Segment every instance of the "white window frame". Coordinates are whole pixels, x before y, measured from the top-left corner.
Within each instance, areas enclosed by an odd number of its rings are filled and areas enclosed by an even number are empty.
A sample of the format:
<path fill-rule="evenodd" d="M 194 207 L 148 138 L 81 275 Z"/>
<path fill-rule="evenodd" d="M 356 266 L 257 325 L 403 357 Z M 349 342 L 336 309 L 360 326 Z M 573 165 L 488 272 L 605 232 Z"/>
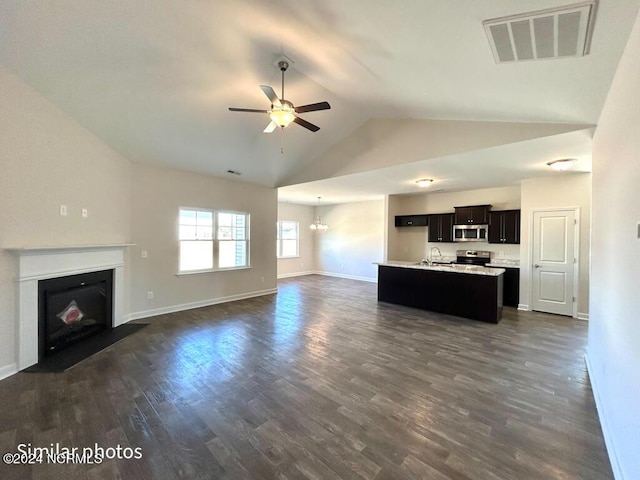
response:
<path fill-rule="evenodd" d="M 300 229 L 299 222 L 291 220 L 278 220 L 277 223 L 277 259 L 297 258 L 301 257 L 300 256 Z M 282 255 L 283 250 L 282 245 L 283 240 L 292 240 L 290 239 L 282 239 L 282 224 L 283 222 L 296 224 L 296 255 Z"/>
<path fill-rule="evenodd" d="M 178 211 L 177 230 L 177 236 L 179 248 L 177 271 L 176 275 L 186 275 L 234 270 L 251 269 L 250 258 L 250 215 L 248 212 L 229 210 L 218 210 L 195 207 L 179 207 Z M 212 268 L 188 270 L 181 270 L 180 245 L 181 241 L 194 241 L 180 238 L 180 212 L 185 210 L 187 211 L 204 212 L 211 213 L 213 218 L 212 225 L 212 236 L 211 240 L 202 240 L 212 242 Z M 245 215 L 245 240 L 239 240 L 246 242 L 246 248 L 245 253 L 246 261 L 244 265 L 227 267 L 218 267 L 219 262 L 220 242 L 225 242 L 230 240 L 218 238 L 219 214 Z"/>

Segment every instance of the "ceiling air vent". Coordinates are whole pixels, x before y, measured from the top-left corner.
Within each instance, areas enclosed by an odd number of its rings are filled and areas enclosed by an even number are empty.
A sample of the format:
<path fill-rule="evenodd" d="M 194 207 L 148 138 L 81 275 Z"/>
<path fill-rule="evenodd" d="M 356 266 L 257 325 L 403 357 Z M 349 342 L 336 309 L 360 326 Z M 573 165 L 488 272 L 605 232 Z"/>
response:
<path fill-rule="evenodd" d="M 522 61 L 584 56 L 588 53 L 591 34 L 595 17 L 596 0 L 593 0 L 567 6 L 488 20 L 483 23 L 496 63 L 505 63 Z"/>

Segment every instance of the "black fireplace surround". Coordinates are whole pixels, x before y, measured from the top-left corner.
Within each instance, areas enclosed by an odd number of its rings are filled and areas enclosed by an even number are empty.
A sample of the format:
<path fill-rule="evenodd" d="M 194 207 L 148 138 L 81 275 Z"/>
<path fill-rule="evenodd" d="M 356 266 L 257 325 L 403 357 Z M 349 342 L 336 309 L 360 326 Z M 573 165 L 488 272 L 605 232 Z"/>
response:
<path fill-rule="evenodd" d="M 38 281 L 39 316 L 38 333 L 40 362 L 46 357 L 51 356 L 101 332 L 112 329 L 113 319 L 113 270 L 100 271 L 42 280 Z"/>

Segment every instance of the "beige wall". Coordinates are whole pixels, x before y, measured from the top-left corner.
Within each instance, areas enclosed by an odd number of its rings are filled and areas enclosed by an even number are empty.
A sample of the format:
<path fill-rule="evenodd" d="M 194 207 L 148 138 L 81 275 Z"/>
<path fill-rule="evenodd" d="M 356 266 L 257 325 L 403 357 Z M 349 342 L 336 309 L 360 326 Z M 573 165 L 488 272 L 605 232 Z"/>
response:
<path fill-rule="evenodd" d="M 621 60 L 598 124 L 593 143 L 593 194 L 592 265 L 588 355 L 589 371 L 604 434 L 616 480 L 640 479 L 640 456 L 637 449 L 640 443 L 640 298 L 638 294 L 640 282 L 640 241 L 639 237 L 640 211 L 640 91 L 637 84 L 640 77 L 640 19 L 639 15 Z"/>
<path fill-rule="evenodd" d="M 302 205 L 280 202 L 278 205 L 278 221 L 295 221 L 299 222 L 299 256 L 295 258 L 285 258 L 277 260 L 277 269 L 278 277 L 283 277 L 312 273 L 315 269 L 315 257 L 314 246 L 315 234 L 309 227 L 314 220 L 315 210 L 313 206 Z"/>
<path fill-rule="evenodd" d="M 589 277 L 591 197 L 591 173 L 575 173 L 563 172 L 555 176 L 522 181 L 521 246 L 520 304 L 523 309 L 530 309 L 531 285 L 530 281 L 531 269 L 531 230 L 533 211 L 537 209 L 572 207 L 580 207 L 580 220 L 579 251 L 580 255 L 578 285 L 578 315 L 583 318 L 587 316 L 589 311 Z"/>
<path fill-rule="evenodd" d="M 439 243 L 431 244 L 427 242 L 428 235 L 427 227 L 411 227 L 395 228 L 394 223 L 395 215 L 443 213 L 453 213 L 456 206 L 491 204 L 493 210 L 516 209 L 520 208 L 520 186 L 505 187 L 473 190 L 458 192 L 428 193 L 412 195 L 389 195 L 390 204 L 394 207 L 389 209 L 388 228 L 388 258 L 392 260 L 418 261 L 427 257 L 431 247 L 435 246 L 439 248 L 443 255 L 454 256 L 457 249 L 463 249 L 472 244 L 452 243 Z M 499 245 L 482 242 L 473 244 L 474 248 L 491 251 L 497 258 L 502 251 L 503 258 L 514 259 L 520 259 L 520 249 L 518 245 Z"/>
<path fill-rule="evenodd" d="M 131 249 L 132 284 L 131 289 L 131 316 L 136 317 L 210 303 L 236 296 L 256 294 L 276 288 L 276 244 L 275 227 L 277 216 L 277 195 L 275 189 L 239 182 L 164 168 L 155 168 L 144 165 L 133 165 L 132 170 L 132 241 L 137 245 Z M 250 269 L 183 275 L 177 276 L 179 260 L 179 245 L 177 239 L 177 221 L 179 207 L 192 207 L 241 211 L 250 213 Z M 148 251 L 148 258 L 141 259 L 141 250 Z M 146 299 L 149 291 L 154 291 L 154 299 Z"/>
<path fill-rule="evenodd" d="M 105 145 L 93 135 L 19 79 L 0 67 L 0 186 L 0 287 L 0 378 L 11 372 L 15 359 L 16 312 L 15 307 L 17 269 L 15 255 L 3 249 L 28 246 L 51 246 L 125 243 L 131 241 L 129 216 L 130 194 L 130 163 Z M 58 207 L 63 204 L 68 206 L 68 216 L 60 216 Z M 89 215 L 86 219 L 81 216 L 81 208 L 87 208 Z"/>
<path fill-rule="evenodd" d="M 320 273 L 337 275 L 351 278 L 375 281 L 377 277 L 377 267 L 372 263 L 382 261 L 384 254 L 384 213 L 385 209 L 383 200 L 324 206 L 317 209 L 322 220 L 329 225 L 329 229 L 322 232 L 316 232 L 316 268 Z"/>

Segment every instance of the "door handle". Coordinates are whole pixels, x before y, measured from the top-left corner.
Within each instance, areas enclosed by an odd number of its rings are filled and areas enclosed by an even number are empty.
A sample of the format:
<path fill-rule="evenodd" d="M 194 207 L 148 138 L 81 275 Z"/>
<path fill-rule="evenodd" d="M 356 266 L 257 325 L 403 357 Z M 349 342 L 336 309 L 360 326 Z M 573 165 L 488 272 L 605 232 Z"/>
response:
<path fill-rule="evenodd" d="M 535 269 L 536 268 L 539 268 L 541 266 L 538 264 L 534 264 Z"/>

